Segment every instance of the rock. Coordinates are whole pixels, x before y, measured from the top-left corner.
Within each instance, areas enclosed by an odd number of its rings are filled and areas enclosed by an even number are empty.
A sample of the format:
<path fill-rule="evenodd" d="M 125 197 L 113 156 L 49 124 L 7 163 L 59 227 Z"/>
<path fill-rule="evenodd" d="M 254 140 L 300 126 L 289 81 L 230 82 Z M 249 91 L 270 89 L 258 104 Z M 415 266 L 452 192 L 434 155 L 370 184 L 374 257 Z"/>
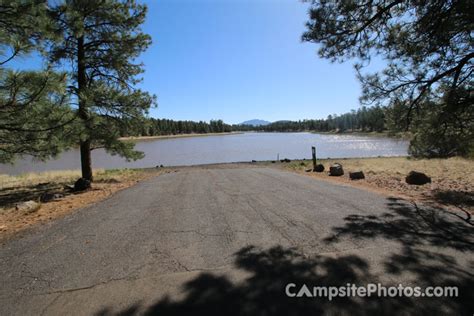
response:
<path fill-rule="evenodd" d="M 67 185 L 67 184 L 63 186 L 64 190 L 66 191 L 73 192 L 74 190 L 74 186 L 72 185 Z"/>
<path fill-rule="evenodd" d="M 324 165 L 320 164 L 317 164 L 313 171 L 316 172 L 323 172 L 325 169 Z"/>
<path fill-rule="evenodd" d="M 64 196 L 63 194 L 55 193 L 43 193 L 40 198 L 40 202 L 44 203 L 63 198 Z"/>
<path fill-rule="evenodd" d="M 280 161 L 283 163 L 287 163 L 291 162 L 291 160 L 287 158 L 283 159 Z"/>
<path fill-rule="evenodd" d="M 427 183 L 431 183 L 431 178 L 429 177 L 425 174 L 420 172 L 414 171 L 410 171 L 410 173 L 406 177 L 405 179 L 406 183 L 413 185 L 423 185 Z"/>
<path fill-rule="evenodd" d="M 329 174 L 331 176 L 342 176 L 344 173 L 342 165 L 338 163 L 336 163 L 331 166 L 330 165 Z"/>
<path fill-rule="evenodd" d="M 74 191 L 83 191 L 89 189 L 91 186 L 91 182 L 88 180 L 84 178 L 80 178 L 75 182 L 74 187 Z"/>
<path fill-rule="evenodd" d="M 363 171 L 357 171 L 355 172 L 350 172 L 349 175 L 350 179 L 353 180 L 365 179 L 365 175 L 364 175 Z"/>
<path fill-rule="evenodd" d="M 18 203 L 15 208 L 16 208 L 17 211 L 19 211 L 27 213 L 32 213 L 38 211 L 41 206 L 41 204 L 37 202 L 30 200 L 32 201 L 21 202 L 23 203 Z"/>

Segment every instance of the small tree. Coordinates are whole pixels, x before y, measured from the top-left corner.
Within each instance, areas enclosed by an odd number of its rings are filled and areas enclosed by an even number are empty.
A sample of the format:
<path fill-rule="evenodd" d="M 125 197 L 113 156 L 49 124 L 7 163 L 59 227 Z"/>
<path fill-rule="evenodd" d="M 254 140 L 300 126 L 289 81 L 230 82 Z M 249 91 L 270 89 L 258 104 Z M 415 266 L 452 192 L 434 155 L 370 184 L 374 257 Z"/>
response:
<path fill-rule="evenodd" d="M 133 61 L 152 43 L 150 37 L 142 32 L 140 28 L 146 17 L 146 6 L 138 4 L 134 1 L 98 0 L 69 0 L 50 9 L 51 15 L 56 24 L 56 30 L 63 39 L 60 43 L 52 45 L 49 52 L 51 61 L 69 70 L 70 80 L 69 90 L 76 102 L 76 112 L 81 122 L 76 131 L 77 142 L 80 146 L 82 177 L 89 180 L 93 179 L 92 171 L 91 150 L 104 147 L 110 154 L 118 154 L 128 159 L 140 159 L 144 154 L 133 150 L 133 143 L 118 140 L 124 124 L 137 124 L 155 101 L 155 97 L 134 87 L 139 81 L 136 76 L 143 72 L 143 65 Z"/>

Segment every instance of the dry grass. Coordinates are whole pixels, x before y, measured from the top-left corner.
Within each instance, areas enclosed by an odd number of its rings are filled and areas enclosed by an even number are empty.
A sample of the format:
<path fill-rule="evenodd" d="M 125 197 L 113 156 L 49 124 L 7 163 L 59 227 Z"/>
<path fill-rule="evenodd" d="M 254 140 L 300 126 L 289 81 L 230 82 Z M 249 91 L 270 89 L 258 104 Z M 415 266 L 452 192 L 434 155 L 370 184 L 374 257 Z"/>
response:
<path fill-rule="evenodd" d="M 330 165 L 336 162 L 342 163 L 346 175 L 339 177 L 328 177 L 327 172 L 321 173 L 305 172 L 306 169 L 311 168 L 312 162 L 307 160 L 303 161 L 293 161 L 287 164 L 278 164 L 284 168 L 324 180 L 340 182 L 364 188 L 384 194 L 393 195 L 439 205 L 457 206 L 474 214 L 474 160 L 460 158 L 438 159 L 415 159 L 403 157 L 396 157 L 392 158 L 374 158 L 318 160 L 318 164 L 322 162 L 328 171 Z M 408 185 L 405 181 L 406 174 L 413 170 L 425 173 L 432 178 L 432 183 L 421 186 Z M 351 181 L 348 176 L 349 172 L 363 170 L 366 180 Z"/>
<path fill-rule="evenodd" d="M 130 187 L 138 182 L 170 170 L 159 169 L 118 169 L 116 170 L 95 170 L 94 175 L 94 181 L 92 189 L 83 192 L 73 193 L 65 189 L 65 185 L 71 185 L 80 175 L 80 171 L 56 171 L 26 174 L 19 176 L 1 176 L 0 199 L 0 240 L 4 240 L 16 233 L 38 223 L 60 217 L 77 209 L 105 199 L 117 191 Z M 41 203 L 41 207 L 37 210 L 32 212 L 22 212 L 15 209 L 15 204 L 31 200 L 38 201 L 43 193 L 59 193 L 65 197 L 46 203 Z"/>
<path fill-rule="evenodd" d="M 332 159 L 318 160 L 318 163 L 322 163 L 327 167 L 336 162 L 341 163 L 347 171 L 353 171 L 362 170 L 367 174 L 382 174 L 396 176 L 406 176 L 410 171 L 414 170 L 426 173 L 434 179 L 438 180 L 446 178 L 464 180 L 468 182 L 474 183 L 474 160 L 460 158 L 438 159 L 415 159 L 403 157 L 394 157 L 392 158 L 370 158 L 348 159 Z M 312 161 L 305 160 L 306 167 L 302 168 L 301 161 L 293 161 L 286 166 L 291 169 L 303 169 L 312 166 Z"/>
<path fill-rule="evenodd" d="M 50 171 L 35 173 L 27 173 L 19 175 L 10 175 L 0 174 L 0 190 L 10 188 L 38 185 L 44 183 L 53 183 L 62 184 L 74 182 L 76 180 L 81 176 L 81 172 L 78 170 L 59 170 L 55 171 Z M 151 171 L 144 169 L 111 169 L 113 170 L 96 169 L 94 172 L 94 179 L 99 182 L 104 181 L 124 180 Z"/>

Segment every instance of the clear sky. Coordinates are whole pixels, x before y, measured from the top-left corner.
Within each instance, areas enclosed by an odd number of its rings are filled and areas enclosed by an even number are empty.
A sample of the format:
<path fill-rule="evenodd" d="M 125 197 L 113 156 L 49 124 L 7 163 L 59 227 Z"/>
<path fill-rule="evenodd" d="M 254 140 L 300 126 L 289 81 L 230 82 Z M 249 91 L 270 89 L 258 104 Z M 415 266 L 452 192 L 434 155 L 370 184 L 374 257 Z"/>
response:
<path fill-rule="evenodd" d="M 146 0 L 149 11 L 143 30 L 152 36 L 153 44 L 142 56 L 146 71 L 142 87 L 158 96 L 158 108 L 151 111 L 151 116 L 162 118 L 198 120 L 222 119 L 230 124 L 256 118 L 272 121 L 323 118 L 330 114 L 340 114 L 359 107 L 360 86 L 351 62 L 340 64 L 318 58 L 316 45 L 300 41 L 307 19 L 308 4 L 295 0 Z"/>
<path fill-rule="evenodd" d="M 150 116 L 180 120 L 199 120 L 222 119 L 228 123 L 238 123 L 251 119 L 262 119 L 270 121 L 324 118 L 331 114 L 341 114 L 359 107 L 358 99 L 361 89 L 351 62 L 335 63 L 319 58 L 317 54 L 318 45 L 300 41 L 308 16 L 308 4 L 297 0 L 140 0 L 148 5 L 149 10 L 143 31 L 151 35 L 154 44 L 138 58 L 145 64 L 145 72 L 140 87 L 158 96 L 158 108 L 151 110 Z M 13 67 L 24 68 L 38 67 L 39 57 L 26 56 L 11 63 Z"/>

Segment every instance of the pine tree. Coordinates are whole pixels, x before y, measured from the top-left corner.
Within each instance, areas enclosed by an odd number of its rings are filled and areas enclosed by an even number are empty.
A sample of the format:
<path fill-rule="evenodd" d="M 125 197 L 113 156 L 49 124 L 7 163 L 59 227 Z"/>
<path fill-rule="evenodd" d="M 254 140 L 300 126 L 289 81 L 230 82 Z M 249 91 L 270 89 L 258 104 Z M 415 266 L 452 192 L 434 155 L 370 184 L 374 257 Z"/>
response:
<path fill-rule="evenodd" d="M 446 138 L 456 142 L 469 136 L 473 131 L 468 129 L 470 116 L 463 115 L 474 111 L 473 81 L 474 51 L 472 38 L 474 2 L 469 0 L 449 1 L 404 1 L 400 0 L 384 1 L 380 0 L 367 2 L 351 1 L 315 1 L 311 1 L 310 20 L 307 24 L 307 31 L 303 36 L 304 40 L 319 44 L 319 56 L 335 61 L 345 61 L 351 59 L 358 59 L 356 66 L 363 88 L 361 100 L 365 103 L 384 105 L 397 105 L 397 111 L 404 108 L 405 122 L 398 121 L 405 128 L 417 133 L 421 131 L 412 123 L 426 117 L 425 123 L 416 125 L 432 130 L 427 132 L 438 137 L 422 137 L 423 141 L 436 141 L 426 146 L 416 146 L 428 148 L 427 155 L 444 155 L 456 152 L 467 152 L 462 148 L 466 143 L 458 142 L 456 150 L 434 150 L 439 144 L 440 133 L 449 133 Z M 387 66 L 383 71 L 371 74 L 363 73 L 363 66 L 368 64 L 375 54 L 387 61 Z M 452 113 L 464 113 L 451 120 L 442 119 L 445 128 L 435 132 L 440 126 L 431 114 L 427 116 L 427 111 L 440 118 L 452 117 Z M 416 155 L 424 155 L 421 150 L 416 150 Z M 468 90 L 467 97 L 458 97 Z M 430 104 L 431 110 L 424 107 Z"/>
<path fill-rule="evenodd" d="M 68 100 L 65 89 L 66 83 L 64 74 L 54 72 L 49 69 L 43 69 L 35 71 L 20 71 L 13 69 L 12 64 L 18 59 L 33 53 L 41 53 L 44 42 L 56 40 L 51 30 L 51 24 L 47 14 L 47 1 L 25 0 L 23 1 L 2 1 L 0 8 L 0 150 L 0 163 L 11 162 L 19 155 L 31 155 L 39 159 L 46 159 L 55 156 L 70 145 L 67 135 L 69 131 L 68 124 L 74 121 L 74 116 L 68 105 Z"/>
<path fill-rule="evenodd" d="M 124 124 L 138 125 L 149 108 L 155 101 L 154 96 L 133 87 L 139 82 L 138 75 L 143 72 L 143 65 L 134 61 L 151 43 L 151 37 L 142 32 L 140 26 L 144 22 L 147 10 L 146 6 L 137 4 L 134 0 L 125 1 L 107 0 L 70 0 L 51 8 L 51 15 L 56 24 L 56 29 L 64 40 L 52 46 L 49 51 L 51 62 L 67 68 L 70 76 L 70 92 L 77 104 L 77 114 L 81 123 L 76 132 L 77 141 L 80 147 L 82 175 L 85 179 L 92 180 L 91 150 L 104 147 L 110 154 L 117 154 L 129 159 L 140 159 L 144 154 L 133 150 L 133 142 L 119 142 L 120 131 Z"/>

